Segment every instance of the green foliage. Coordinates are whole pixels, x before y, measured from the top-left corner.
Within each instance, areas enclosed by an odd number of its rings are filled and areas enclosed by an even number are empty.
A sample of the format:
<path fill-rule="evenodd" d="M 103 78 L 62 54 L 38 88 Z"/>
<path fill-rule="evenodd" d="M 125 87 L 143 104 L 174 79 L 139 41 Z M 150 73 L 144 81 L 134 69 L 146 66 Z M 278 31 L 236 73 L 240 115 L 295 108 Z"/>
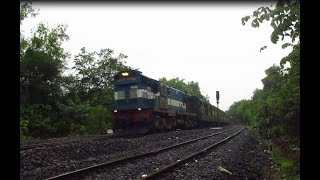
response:
<path fill-rule="evenodd" d="M 250 16 L 246 16 L 241 19 L 243 25 L 245 25 L 245 24 L 250 18 Z"/>
<path fill-rule="evenodd" d="M 20 37 L 20 139 L 33 138 L 39 138 L 73 135 L 102 132 L 111 127 L 111 113 L 113 104 L 113 78 L 114 74 L 120 71 L 131 69 L 130 67 L 124 65 L 123 59 L 128 57 L 122 53 L 117 57 L 113 57 L 113 50 L 109 49 L 102 49 L 98 52 L 87 52 L 83 47 L 79 54 L 74 57 L 75 66 L 73 68 L 76 72 L 71 75 L 62 75 L 66 69 L 65 64 L 70 55 L 62 47 L 62 43 L 68 40 L 70 36 L 66 35 L 67 25 L 59 25 L 54 28 L 50 29 L 41 22 L 33 32 L 30 38 L 25 38 L 21 32 Z M 30 3 L 26 4 L 21 3 L 20 6 L 20 23 L 30 15 L 35 15 Z"/>
<path fill-rule="evenodd" d="M 268 105 L 269 117 L 272 133 L 274 133 L 275 137 L 289 135 L 294 139 L 299 138 L 300 134 L 300 103 L 299 80 L 298 76 L 291 76 L 291 67 L 287 72 L 279 66 L 274 65 L 265 71 L 266 77 L 262 79 L 263 89 L 255 89 L 253 97 L 249 100 L 243 100 L 236 102 L 230 106 L 229 110 L 227 111 L 229 115 L 237 117 L 247 121 L 249 126 L 256 128 L 261 134 L 266 134 L 266 126 L 267 128 L 265 109 L 265 105 Z"/>
<path fill-rule="evenodd" d="M 241 19 L 243 25 L 248 22 L 252 17 L 251 26 L 255 28 L 259 27 L 260 23 L 271 20 L 270 24 L 273 28 L 273 31 L 271 35 L 271 40 L 274 44 L 278 43 L 280 36 L 282 41 L 286 37 L 290 37 L 293 44 L 296 39 L 300 37 L 300 0 L 285 1 L 279 0 L 276 4 L 275 8 L 271 9 L 268 7 L 261 7 L 254 11 L 251 16 L 246 16 Z M 288 44 L 282 46 L 284 47 L 288 47 Z M 298 40 L 298 44 L 301 42 Z"/>
<path fill-rule="evenodd" d="M 52 104 L 56 100 L 59 95 L 61 91 L 59 84 L 59 79 L 64 68 L 64 63 L 69 55 L 62 49 L 61 45 L 63 41 L 68 40 L 68 36 L 65 34 L 66 26 L 59 26 L 50 30 L 44 24 L 40 24 L 30 39 L 25 39 L 26 45 L 23 47 L 25 51 L 21 51 L 20 58 L 20 86 L 21 102 L 29 104 L 38 103 L 47 103 Z"/>
<path fill-rule="evenodd" d="M 260 52 L 266 49 L 267 47 L 268 46 L 264 46 L 260 48 Z"/>
<path fill-rule="evenodd" d="M 249 126 L 267 138 L 268 128 L 270 126 L 272 141 L 279 142 L 281 149 L 273 147 L 274 152 L 273 155 L 281 178 L 294 179 L 299 179 L 299 154 L 293 152 L 288 146 L 300 147 L 300 40 L 296 41 L 300 34 L 300 1 L 285 1 L 279 0 L 273 10 L 268 7 L 261 7 L 254 11 L 252 16 L 246 16 L 241 19 L 243 26 L 251 18 L 253 19 L 251 24 L 254 28 L 259 27 L 259 23 L 270 20 L 273 31 L 270 38 L 272 42 L 276 44 L 280 39 L 284 41 L 284 37 L 290 37 L 292 42 L 283 44 L 281 48 L 292 47 L 292 52 L 280 60 L 280 66 L 274 65 L 265 70 L 266 77 L 262 79 L 263 89 L 255 89 L 253 97 L 249 100 L 243 100 L 236 102 L 229 108 L 228 112 L 230 115 L 245 119 Z M 284 151 L 294 154 L 289 158 L 284 155 Z M 269 125 L 267 123 L 267 116 L 265 110 L 267 104 L 268 115 Z M 260 49 L 260 52 L 266 48 L 266 45 Z M 298 159 L 294 161 L 292 159 Z"/>
<path fill-rule="evenodd" d="M 111 114 L 113 106 L 114 95 L 113 84 L 113 76 L 120 71 L 131 69 L 130 67 L 124 65 L 125 63 L 122 59 L 128 57 L 122 54 L 117 57 L 113 57 L 113 50 L 109 49 L 102 49 L 98 52 L 87 52 L 85 48 L 82 48 L 80 53 L 74 57 L 75 65 L 72 69 L 76 70 L 76 74 L 67 76 L 62 79 L 61 84 L 64 90 L 63 94 L 67 104 L 62 104 L 61 106 L 63 110 L 64 117 L 68 118 L 71 123 L 67 126 L 71 128 L 71 134 L 93 133 L 102 132 L 111 127 Z"/>
<path fill-rule="evenodd" d="M 20 2 L 20 25 L 21 25 L 23 20 L 29 17 L 30 14 L 32 16 L 30 17 L 34 17 L 38 14 L 37 13 L 33 8 L 32 9 L 31 2 Z M 21 62 L 21 58 L 25 51 L 27 47 L 29 42 L 25 39 L 22 32 L 20 30 L 20 60 Z"/>
<path fill-rule="evenodd" d="M 20 49 L 20 104 L 21 136 L 40 137 L 47 137 L 54 136 L 57 131 L 56 105 L 60 97 L 61 88 L 59 84 L 59 80 L 64 67 L 63 63 L 66 59 L 68 55 L 61 47 L 63 41 L 68 40 L 68 36 L 65 34 L 66 28 L 65 26 L 61 26 L 51 29 L 40 23 L 30 38 L 26 39 L 20 33 L 20 44 L 22 45 Z M 21 6 L 20 12 L 21 16 L 21 21 L 34 11 L 29 3 Z"/>
<path fill-rule="evenodd" d="M 92 122 L 92 118 L 91 109 L 93 108 L 89 101 L 82 101 L 78 98 L 77 97 L 74 101 L 70 99 L 65 98 L 67 102 L 59 104 L 59 115 L 61 119 L 61 123 L 59 123 L 59 133 L 58 131 L 59 136 L 65 136 L 69 134 L 71 135 L 80 134 L 91 133 L 89 132 L 89 128 L 91 130 L 90 123 Z"/>
<path fill-rule="evenodd" d="M 31 2 L 24 1 L 26 2 L 20 2 L 20 24 L 22 24 L 22 21 L 30 15 L 33 17 L 34 17 L 39 13 L 33 9 L 31 5 Z"/>
<path fill-rule="evenodd" d="M 294 46 L 293 45 L 292 43 L 286 43 L 282 45 L 283 50 L 284 49 L 290 46 Z"/>
<path fill-rule="evenodd" d="M 249 100 L 243 100 L 236 102 L 229 108 L 228 112 L 230 115 L 245 119 L 250 127 L 252 127 L 263 135 L 267 134 L 267 119 L 265 109 L 267 104 L 269 114 L 267 115 L 270 122 L 271 131 L 273 138 L 281 139 L 285 137 L 294 142 L 299 146 L 300 132 L 300 41 L 296 41 L 300 34 L 300 1 L 280 1 L 276 2 L 276 6 L 273 10 L 268 7 L 261 7 L 254 11 L 252 15 L 241 18 L 243 25 L 252 17 L 252 27 L 259 27 L 259 23 L 270 20 L 273 31 L 270 38 L 273 43 L 278 43 L 280 37 L 284 38 L 286 36 L 291 38 L 292 43 L 286 43 L 282 45 L 283 48 L 292 47 L 292 52 L 280 60 L 280 66 L 274 65 L 265 70 L 266 77 L 261 80 L 263 84 L 263 89 L 256 89 L 251 99 Z M 266 45 L 259 50 L 265 50 Z"/>
<path fill-rule="evenodd" d="M 112 56 L 114 51 L 110 49 L 101 49 L 100 52 L 93 52 L 91 53 L 86 51 L 85 48 L 82 48 L 80 53 L 75 56 L 75 66 L 72 68 L 77 71 L 76 80 L 78 80 L 78 91 L 86 94 L 91 97 L 95 94 L 103 93 L 106 91 L 110 91 L 113 87 L 112 81 L 115 74 L 120 71 L 128 70 L 129 68 L 123 64 L 126 63 L 121 60 L 125 56 L 121 54 L 116 58 Z"/>
<path fill-rule="evenodd" d="M 289 179 L 296 180 L 300 179 L 300 176 L 299 163 L 295 162 L 292 158 L 288 157 L 288 154 L 287 154 L 280 149 L 276 147 L 273 147 L 273 150 L 272 155 L 275 162 L 276 167 L 275 167 L 281 179 Z"/>
<path fill-rule="evenodd" d="M 53 119 L 51 118 L 52 112 L 52 108 L 50 105 L 46 104 L 32 104 L 34 105 L 20 107 L 20 120 L 23 120 L 19 123 L 21 124 L 20 128 L 22 132 L 20 132 L 22 136 L 41 137 L 47 137 L 54 136 L 55 133 L 57 129 L 54 125 Z"/>
<path fill-rule="evenodd" d="M 68 134 L 72 136 L 75 135 L 82 135 L 86 134 L 87 130 L 85 126 L 81 124 L 72 123 L 70 129 L 70 133 Z"/>
<path fill-rule="evenodd" d="M 271 134 L 275 137 L 277 137 L 285 135 L 285 131 L 283 127 L 278 125 L 279 126 L 275 126 L 271 127 Z"/>
<path fill-rule="evenodd" d="M 28 133 L 29 135 L 28 130 L 28 122 L 27 120 L 20 117 L 20 139 L 21 139 L 23 140 L 28 138 Z"/>
<path fill-rule="evenodd" d="M 164 77 L 163 77 L 159 79 L 159 81 L 169 86 L 179 90 L 186 93 L 190 95 L 196 96 L 208 102 L 209 102 L 209 97 L 208 95 L 204 96 L 201 93 L 200 88 L 198 82 L 191 81 L 186 83 L 184 79 L 180 79 L 177 77 L 169 80 Z"/>

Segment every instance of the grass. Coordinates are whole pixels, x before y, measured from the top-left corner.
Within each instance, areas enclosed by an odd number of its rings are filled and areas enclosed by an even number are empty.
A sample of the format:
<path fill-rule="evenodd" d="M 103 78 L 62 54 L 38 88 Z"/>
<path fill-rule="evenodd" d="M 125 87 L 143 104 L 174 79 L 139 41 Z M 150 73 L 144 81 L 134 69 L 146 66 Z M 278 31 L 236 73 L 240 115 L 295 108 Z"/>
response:
<path fill-rule="evenodd" d="M 291 153 L 289 154 L 275 144 L 273 144 L 272 154 L 273 160 L 276 166 L 277 167 L 275 167 L 278 172 L 278 178 L 281 179 L 296 180 L 300 179 L 300 167 L 299 162 L 293 159 L 296 159 L 300 157 L 292 157 L 295 156 L 299 156 L 299 153 Z"/>
<path fill-rule="evenodd" d="M 279 137 L 276 139 L 272 139 L 272 158 L 275 165 L 275 167 L 276 173 L 268 176 L 273 179 L 292 180 L 299 180 L 300 178 L 300 151 L 294 150 L 293 149 L 294 146 L 288 141 L 288 137 Z M 258 132 L 258 130 L 251 127 L 249 127 L 255 134 L 256 135 L 263 141 L 265 145 L 269 146 L 269 140 L 265 139 L 263 135 Z"/>

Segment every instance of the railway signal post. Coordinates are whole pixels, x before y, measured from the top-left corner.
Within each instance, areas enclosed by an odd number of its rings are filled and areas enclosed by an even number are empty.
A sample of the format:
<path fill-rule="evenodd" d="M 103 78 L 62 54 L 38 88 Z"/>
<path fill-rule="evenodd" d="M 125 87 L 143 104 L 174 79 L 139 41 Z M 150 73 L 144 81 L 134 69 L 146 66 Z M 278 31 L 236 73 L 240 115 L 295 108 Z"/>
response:
<path fill-rule="evenodd" d="M 217 107 L 219 110 L 219 105 L 218 107 L 219 101 L 219 91 L 216 91 L 216 97 Z M 220 127 L 219 113 L 219 111 L 217 112 L 218 122 L 218 126 Z"/>

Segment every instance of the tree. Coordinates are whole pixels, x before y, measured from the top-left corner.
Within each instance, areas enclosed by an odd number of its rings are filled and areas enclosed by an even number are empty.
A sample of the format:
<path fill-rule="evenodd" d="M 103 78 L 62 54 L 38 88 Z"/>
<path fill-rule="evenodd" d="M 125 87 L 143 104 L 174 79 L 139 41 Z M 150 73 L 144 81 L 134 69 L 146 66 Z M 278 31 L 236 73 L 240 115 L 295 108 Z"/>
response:
<path fill-rule="evenodd" d="M 171 79 L 168 80 L 164 77 L 163 77 L 158 80 L 165 84 L 176 89 L 177 89 L 190 95 L 196 96 L 208 102 L 209 102 L 209 97 L 208 95 L 204 96 L 201 93 L 200 88 L 198 82 L 191 81 L 186 83 L 184 79 L 179 79 L 178 77 Z"/>
<path fill-rule="evenodd" d="M 65 33 L 66 27 L 61 25 L 51 30 L 43 24 L 40 24 L 37 29 L 33 34 L 32 37 L 28 40 L 28 44 L 24 51 L 21 55 L 20 64 L 20 86 L 23 99 L 24 102 L 33 104 L 36 103 L 48 103 L 53 100 L 57 97 L 60 90 L 59 81 L 62 72 L 64 68 L 64 63 L 68 55 L 61 46 L 62 41 L 68 40 L 68 37 Z"/>
<path fill-rule="evenodd" d="M 105 94 L 112 91 L 112 97 L 113 95 L 113 77 L 117 72 L 131 69 L 130 67 L 123 65 L 126 63 L 122 60 L 126 55 L 121 54 L 117 57 L 113 57 L 114 50 L 108 49 L 101 49 L 100 52 L 93 52 L 91 53 L 86 51 L 84 47 L 83 47 L 78 55 L 75 56 L 75 66 L 72 68 L 77 71 L 76 78 L 78 82 L 77 87 L 78 85 L 78 92 L 86 96 L 82 98 L 86 99 L 99 95 Z"/>
<path fill-rule="evenodd" d="M 251 26 L 255 28 L 259 27 L 260 23 L 271 20 L 271 25 L 274 29 L 272 33 L 270 39 L 275 45 L 279 39 L 279 35 L 284 41 L 284 37 L 290 37 L 293 44 L 297 38 L 298 38 L 298 43 L 300 43 L 299 37 L 300 37 L 300 0 L 288 0 L 290 1 L 279 0 L 276 4 L 275 8 L 271 9 L 268 7 L 261 7 L 254 11 L 252 16 L 246 16 L 241 19 L 243 26 L 251 18 L 253 18 L 251 22 Z M 287 46 L 292 44 L 284 44 L 283 47 L 287 47 Z"/>
<path fill-rule="evenodd" d="M 33 9 L 31 5 L 31 2 L 20 2 L 20 25 L 22 24 L 23 20 L 29 17 L 30 16 L 34 17 L 39 13 Z M 21 58 L 24 53 L 27 46 L 28 46 L 28 42 L 24 37 L 24 36 L 20 29 L 20 60 L 21 62 Z"/>
<path fill-rule="evenodd" d="M 287 56 L 281 59 L 279 67 L 275 65 L 265 70 L 266 76 L 262 81 L 264 86 L 262 90 L 255 91 L 254 95 L 251 101 L 254 105 L 252 110 L 256 107 L 261 107 L 264 102 L 270 107 L 271 119 L 274 127 L 282 129 L 280 135 L 288 135 L 291 137 L 299 139 L 300 135 L 300 75 L 300 1 L 294 0 L 288 1 L 278 0 L 273 10 L 268 7 L 261 7 L 254 11 L 252 15 L 241 18 L 243 26 L 252 17 L 251 26 L 255 28 L 259 27 L 259 24 L 270 20 L 273 31 L 269 39 L 275 44 L 281 39 L 282 42 L 286 36 L 291 39 L 291 43 L 286 43 L 282 45 L 282 48 L 292 47 L 292 52 Z M 254 116 L 250 120 L 260 124 L 264 121 L 259 121 L 258 116 L 258 111 L 252 111 Z M 261 50 L 266 49 L 265 45 Z"/>
<path fill-rule="evenodd" d="M 74 57 L 75 66 L 71 68 L 76 72 L 72 75 L 66 76 L 63 80 L 62 86 L 64 90 L 64 102 L 60 106 L 61 111 L 69 128 L 72 134 L 85 133 L 95 133 L 103 131 L 111 126 L 111 112 L 113 108 L 114 94 L 113 78 L 115 74 L 121 71 L 133 69 L 125 65 L 126 62 L 122 60 L 128 56 L 121 54 L 117 57 L 114 57 L 114 51 L 110 49 L 102 49 L 98 52 L 87 52 L 84 46 L 80 51 L 81 52 Z"/>
<path fill-rule="evenodd" d="M 45 136 L 49 136 L 55 133 L 56 129 L 55 124 L 57 120 L 55 111 L 61 94 L 60 80 L 64 69 L 64 63 L 69 55 L 61 46 L 62 42 L 69 39 L 68 35 L 65 32 L 67 27 L 63 25 L 58 25 L 57 27 L 50 29 L 41 22 L 33 32 L 30 38 L 25 38 L 21 32 L 20 37 L 20 113 L 20 123 L 23 124 L 23 132 L 20 134 L 28 134 L 34 137 Z M 34 16 L 34 11 L 30 4 L 20 3 L 20 23 L 31 14 Z"/>
<path fill-rule="evenodd" d="M 37 11 L 34 10 L 31 5 L 31 2 L 24 1 L 26 2 L 20 2 L 20 26 L 22 23 L 22 21 L 30 15 L 34 17 L 37 15 Z"/>
<path fill-rule="evenodd" d="M 68 40 L 70 36 L 66 35 L 67 25 L 59 25 L 51 29 L 41 22 L 32 33 L 31 38 L 25 38 L 21 31 L 20 38 L 20 130 L 21 138 L 52 137 L 89 133 L 98 133 L 111 126 L 111 113 L 114 95 L 113 88 L 113 78 L 116 72 L 130 69 L 123 60 L 128 56 L 121 54 L 117 57 L 113 56 L 114 51 L 110 49 L 102 49 L 98 52 L 87 52 L 85 48 L 82 48 L 79 54 L 74 57 L 75 66 L 73 67 L 75 74 L 63 75 L 66 69 L 65 63 L 70 56 L 62 47 L 62 43 Z M 26 18 L 35 14 L 30 3 L 20 3 L 20 24 Z"/>

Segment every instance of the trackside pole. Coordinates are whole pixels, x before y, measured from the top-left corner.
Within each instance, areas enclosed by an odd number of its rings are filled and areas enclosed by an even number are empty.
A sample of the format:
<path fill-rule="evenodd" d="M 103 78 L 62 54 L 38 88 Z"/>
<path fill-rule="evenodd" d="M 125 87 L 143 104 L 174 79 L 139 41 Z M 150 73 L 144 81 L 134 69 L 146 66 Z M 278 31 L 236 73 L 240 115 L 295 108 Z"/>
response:
<path fill-rule="evenodd" d="M 268 106 L 269 105 L 265 104 L 265 108 L 266 118 L 268 130 L 268 136 L 270 148 L 270 153 L 272 151 L 271 136 L 270 122 L 268 114 L 269 114 L 268 110 Z"/>
<path fill-rule="evenodd" d="M 219 91 L 216 91 L 216 96 L 217 108 L 219 109 L 219 105 L 218 107 L 219 101 Z M 217 115 L 218 119 L 217 117 L 218 121 L 218 127 L 220 127 L 219 113 L 219 110 L 217 111 Z"/>

